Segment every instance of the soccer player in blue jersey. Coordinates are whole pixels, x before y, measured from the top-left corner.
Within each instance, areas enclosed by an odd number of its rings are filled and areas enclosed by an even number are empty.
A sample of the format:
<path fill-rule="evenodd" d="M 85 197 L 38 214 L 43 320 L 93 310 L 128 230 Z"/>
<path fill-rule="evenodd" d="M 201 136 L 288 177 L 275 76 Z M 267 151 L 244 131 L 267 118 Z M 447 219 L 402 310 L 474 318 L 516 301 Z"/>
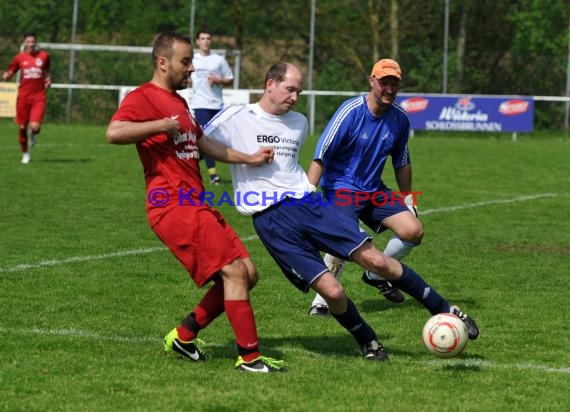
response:
<path fill-rule="evenodd" d="M 412 170 L 408 147 L 410 123 L 406 113 L 394 102 L 403 76 L 399 64 L 392 59 L 382 59 L 374 65 L 369 80 L 371 89 L 369 93 L 345 101 L 337 110 L 319 139 L 312 162 L 307 173 L 311 184 L 320 185 L 326 195 L 332 199 L 332 205 L 342 213 L 362 222 L 377 233 L 390 229 L 394 234 L 384 250 L 384 254 L 399 260 L 408 255 L 414 247 L 420 244 L 423 234 L 423 228 L 418 218 L 412 195 L 398 197 L 400 193 L 410 193 L 412 189 Z M 362 278 L 364 282 L 377 288 L 387 299 L 399 303 L 405 298 L 393 284 L 370 271 L 364 271 Z M 388 156 L 391 157 L 399 192 L 393 192 L 386 186 L 381 178 Z M 312 303 L 309 314 L 327 316 L 329 311 L 324 299 L 318 293 Z M 346 262 L 327 253 L 325 261 L 338 280 Z"/>

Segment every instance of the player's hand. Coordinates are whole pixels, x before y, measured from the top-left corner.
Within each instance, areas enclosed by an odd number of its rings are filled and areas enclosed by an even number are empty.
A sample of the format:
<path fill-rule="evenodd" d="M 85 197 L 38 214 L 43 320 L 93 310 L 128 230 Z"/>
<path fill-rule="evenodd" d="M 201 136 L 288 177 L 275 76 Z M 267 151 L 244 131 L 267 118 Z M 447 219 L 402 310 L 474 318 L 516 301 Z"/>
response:
<path fill-rule="evenodd" d="M 408 208 L 415 216 L 415 217 L 419 217 L 418 216 L 417 206 L 414 203 L 414 198 L 412 194 L 408 194 L 404 199 L 404 202 Z"/>
<path fill-rule="evenodd" d="M 179 122 L 177 119 L 178 116 L 175 116 L 176 118 L 169 117 L 162 120 L 163 122 L 163 128 L 164 130 L 167 134 L 170 139 L 175 139 L 178 135 L 179 130 L 180 126 Z"/>
<path fill-rule="evenodd" d="M 208 77 L 208 81 L 209 85 L 219 85 L 220 83 L 220 78 L 214 74 L 210 74 Z"/>
<path fill-rule="evenodd" d="M 247 164 L 254 165 L 258 165 L 266 163 L 272 163 L 274 156 L 274 151 L 272 147 L 261 147 L 258 151 L 250 156 L 250 160 Z"/>
<path fill-rule="evenodd" d="M 52 83 L 50 77 L 46 77 L 44 81 L 44 84 L 46 89 L 50 87 Z"/>

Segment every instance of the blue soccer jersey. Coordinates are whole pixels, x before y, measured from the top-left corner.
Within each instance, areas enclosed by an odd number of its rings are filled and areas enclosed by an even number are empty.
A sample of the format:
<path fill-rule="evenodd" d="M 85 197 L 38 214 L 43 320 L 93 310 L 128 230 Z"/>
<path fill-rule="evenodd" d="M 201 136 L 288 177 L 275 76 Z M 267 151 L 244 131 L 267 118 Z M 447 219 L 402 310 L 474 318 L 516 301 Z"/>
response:
<path fill-rule="evenodd" d="M 410 127 L 409 118 L 402 108 L 396 104 L 389 105 L 380 117 L 374 116 L 367 107 L 366 96 L 362 95 L 345 101 L 334 114 L 320 137 L 316 147 L 314 159 L 322 162 L 325 168 L 320 184 L 323 189 L 331 191 L 343 188 L 355 191 L 373 192 L 386 188 L 381 177 L 388 155 L 392 156 L 392 164 L 395 169 L 411 164 L 408 148 L 408 142 Z"/>

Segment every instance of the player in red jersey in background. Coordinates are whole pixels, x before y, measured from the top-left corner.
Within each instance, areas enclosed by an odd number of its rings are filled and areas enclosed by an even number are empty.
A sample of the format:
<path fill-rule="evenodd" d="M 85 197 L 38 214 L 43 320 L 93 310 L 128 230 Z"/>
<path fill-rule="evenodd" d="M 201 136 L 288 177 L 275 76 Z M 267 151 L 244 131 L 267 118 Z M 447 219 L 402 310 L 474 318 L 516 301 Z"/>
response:
<path fill-rule="evenodd" d="M 40 131 L 46 107 L 46 89 L 51 86 L 50 67 L 50 58 L 47 52 L 38 48 L 35 32 L 24 33 L 24 49 L 14 57 L 7 70 L 1 75 L 4 81 L 10 80 L 16 72 L 21 71 L 16 108 L 16 122 L 19 128 L 19 139 L 20 149 L 23 154 L 22 163 L 27 164 L 30 160 L 27 130 L 30 126 L 30 145 L 35 146 L 36 138 Z"/>
<path fill-rule="evenodd" d="M 262 149 L 251 155 L 230 149 L 206 137 L 191 115 L 185 100 L 176 91 L 188 87 L 188 77 L 193 71 L 193 51 L 190 38 L 175 32 L 164 32 L 155 39 L 152 53 L 154 68 L 153 78 L 127 95 L 109 123 L 106 134 L 108 142 L 118 144 L 135 143 L 144 169 L 147 191 L 147 216 L 152 229 L 183 265 L 198 287 L 213 283 L 193 311 L 175 328 L 164 337 L 164 349 L 193 361 L 205 360 L 196 334 L 225 311 L 236 338 L 238 357 L 235 369 L 253 372 L 275 372 L 284 370 L 281 361 L 261 356 L 253 311 L 248 292 L 257 282 L 257 272 L 247 250 L 234 231 L 219 212 L 201 201 L 200 195 L 205 191 L 199 169 L 200 152 L 220 161 L 253 165 L 265 163 L 273 160 L 273 149 Z"/>

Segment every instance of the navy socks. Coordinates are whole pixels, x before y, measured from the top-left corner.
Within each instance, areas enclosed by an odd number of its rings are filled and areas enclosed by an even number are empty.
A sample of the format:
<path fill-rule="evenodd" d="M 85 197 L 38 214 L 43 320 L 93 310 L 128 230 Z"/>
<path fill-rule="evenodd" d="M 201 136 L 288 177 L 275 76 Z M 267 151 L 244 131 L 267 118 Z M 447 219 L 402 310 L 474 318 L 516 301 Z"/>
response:
<path fill-rule="evenodd" d="M 390 281 L 394 286 L 411 296 L 423 305 L 431 314 L 444 313 L 449 312 L 450 304 L 429 285 L 414 271 L 412 269 L 401 263 L 403 269 L 403 273 L 400 279 L 396 281 Z"/>

